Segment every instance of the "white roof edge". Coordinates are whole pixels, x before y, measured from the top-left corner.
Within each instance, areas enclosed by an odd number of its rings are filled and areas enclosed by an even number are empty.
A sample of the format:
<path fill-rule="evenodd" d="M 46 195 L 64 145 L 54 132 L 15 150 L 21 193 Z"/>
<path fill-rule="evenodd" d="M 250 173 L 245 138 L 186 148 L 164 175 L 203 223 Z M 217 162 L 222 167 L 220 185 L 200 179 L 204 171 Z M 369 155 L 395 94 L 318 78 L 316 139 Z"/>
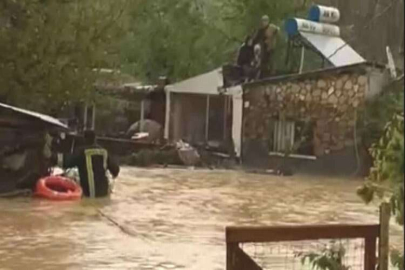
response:
<path fill-rule="evenodd" d="M 170 84 L 171 86 L 175 86 L 181 84 L 197 79 L 201 78 L 207 75 L 211 74 L 215 72 L 217 72 L 219 76 L 222 76 L 222 67 L 218 68 L 217 68 L 202 74 L 197 75 L 176 83 Z"/>
<path fill-rule="evenodd" d="M 205 73 L 198 75 L 176 83 L 172 84 L 166 86 L 166 91 L 178 93 L 203 94 L 214 95 L 219 94 L 218 88 L 224 87 L 223 86 L 222 67 L 220 67 Z"/>
<path fill-rule="evenodd" d="M 3 108 L 22 114 L 29 116 L 50 124 L 66 129 L 68 129 L 68 126 L 67 126 L 57 119 L 47 115 L 31 111 L 23 109 L 9 105 L 2 103 L 0 103 L 0 107 Z"/>

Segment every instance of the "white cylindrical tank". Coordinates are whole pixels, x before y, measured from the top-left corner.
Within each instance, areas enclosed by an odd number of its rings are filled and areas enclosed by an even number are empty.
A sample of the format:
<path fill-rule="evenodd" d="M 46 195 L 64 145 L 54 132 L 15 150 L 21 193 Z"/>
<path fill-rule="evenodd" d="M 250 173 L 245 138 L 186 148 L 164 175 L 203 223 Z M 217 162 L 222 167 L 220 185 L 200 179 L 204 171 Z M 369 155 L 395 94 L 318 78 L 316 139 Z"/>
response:
<path fill-rule="evenodd" d="M 313 5 L 310 9 L 308 19 L 315 22 L 334 23 L 338 22 L 340 18 L 340 12 L 337 8 L 318 5 Z"/>
<path fill-rule="evenodd" d="M 297 34 L 299 33 L 297 32 L 307 32 L 316 34 L 339 37 L 340 35 L 340 28 L 337 26 L 329 24 L 315 22 L 302 19 L 294 18 L 295 19 L 290 19 L 286 21 L 285 25 L 285 29 L 288 34 L 288 35 L 293 36 Z"/>

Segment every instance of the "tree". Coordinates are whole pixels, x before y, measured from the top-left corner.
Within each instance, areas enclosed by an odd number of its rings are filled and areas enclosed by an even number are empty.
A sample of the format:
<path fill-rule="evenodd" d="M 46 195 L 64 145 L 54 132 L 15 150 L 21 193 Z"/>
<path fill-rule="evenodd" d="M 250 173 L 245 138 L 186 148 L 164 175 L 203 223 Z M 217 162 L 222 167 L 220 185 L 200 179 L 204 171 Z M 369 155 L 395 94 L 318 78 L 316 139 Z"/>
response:
<path fill-rule="evenodd" d="M 381 200 L 388 200 L 391 204 L 391 208 L 398 224 L 404 225 L 404 139 L 404 112 L 400 114 L 395 114 L 392 120 L 386 125 L 385 132 L 381 139 L 371 148 L 371 153 L 374 159 L 374 165 L 366 182 L 363 187 L 359 188 L 357 193 L 366 203 L 370 203 L 376 196 Z M 393 252 L 392 257 L 394 264 L 403 269 L 403 254 L 401 255 L 397 252 Z"/>
<path fill-rule="evenodd" d="M 113 49 L 116 42 L 117 36 L 121 34 L 118 20 L 126 0 L 110 1 L 50 0 L 22 0 L 18 1 L 4 0 L 0 5 L 0 37 L 2 41 L 0 45 L 0 82 L 2 86 L 0 90 L 0 96 L 2 101 L 27 108 L 48 112 L 57 112 L 68 103 L 90 98 L 96 74 L 93 69 L 116 66 L 116 53 Z"/>
<path fill-rule="evenodd" d="M 123 70 L 147 81 L 153 81 L 160 76 L 164 75 L 175 81 L 188 78 L 219 67 L 228 62 L 233 62 L 236 57 L 237 52 L 246 35 L 252 34 L 259 24 L 262 15 L 268 14 L 272 22 L 282 27 L 283 20 L 306 8 L 306 1 L 297 6 L 296 0 L 275 1 L 257 0 L 253 1 L 243 0 L 222 0 L 218 1 L 186 0 L 155 0 L 138 2 L 135 7 L 130 7 L 128 17 L 128 35 L 122 45 L 122 54 Z M 286 39 L 281 33 L 279 50 L 283 53 L 276 54 L 277 64 L 280 70 L 285 57 L 285 50 L 283 50 Z"/>
<path fill-rule="evenodd" d="M 404 109 L 404 92 L 402 83 L 400 80 L 390 84 L 383 90 L 381 95 L 370 101 L 368 101 L 363 111 L 359 115 L 358 123 L 361 137 L 364 145 L 367 149 L 377 142 L 384 134 L 386 124 L 391 120 L 393 115 L 402 113 Z"/>
<path fill-rule="evenodd" d="M 344 258 L 346 254 L 346 250 L 343 245 L 335 242 L 331 242 L 331 246 L 325 248 L 320 252 L 298 253 L 297 256 L 301 258 L 301 262 L 304 267 L 308 262 L 311 268 L 315 270 L 349 270 L 351 267 L 344 265 Z"/>
<path fill-rule="evenodd" d="M 194 2 L 185 0 L 175 0 L 171 1 L 157 0 L 152 1 L 144 1 L 131 10 L 130 17 L 130 25 L 128 28 L 129 34 L 123 44 L 122 51 L 122 59 L 125 71 L 136 76 L 146 81 L 154 81 L 160 76 L 164 75 L 175 80 L 186 78 L 205 71 L 210 68 L 221 64 L 224 59 L 224 51 L 226 46 L 223 42 L 222 37 L 205 26 L 204 21 L 204 15 L 198 8 Z"/>
<path fill-rule="evenodd" d="M 374 144 L 371 149 L 371 153 L 374 159 L 374 165 L 367 180 L 368 180 L 362 188 L 358 190 L 358 193 L 363 199 L 367 203 L 371 202 L 376 194 L 381 199 L 389 199 L 392 205 L 393 212 L 396 216 L 398 224 L 403 224 L 404 210 L 403 200 L 404 198 L 404 184 L 403 180 L 404 174 L 404 119 L 403 113 L 394 116 L 391 122 L 387 124 L 384 134 L 378 143 Z"/>

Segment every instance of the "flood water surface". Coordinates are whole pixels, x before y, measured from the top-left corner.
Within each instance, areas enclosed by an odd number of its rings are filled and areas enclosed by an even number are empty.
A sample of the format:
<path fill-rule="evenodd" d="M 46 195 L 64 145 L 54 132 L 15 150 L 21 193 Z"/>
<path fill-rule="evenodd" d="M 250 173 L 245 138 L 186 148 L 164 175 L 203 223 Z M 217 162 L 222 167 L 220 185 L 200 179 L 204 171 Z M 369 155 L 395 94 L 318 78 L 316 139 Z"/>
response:
<path fill-rule="evenodd" d="M 53 202 L 36 199 L 22 199 L 0 200 L 0 269 L 141 269 L 199 269 L 214 270 L 225 269 L 225 226 L 348 223 L 365 224 L 378 222 L 378 208 L 374 205 L 365 205 L 356 195 L 355 190 L 362 183 L 356 180 L 316 178 L 302 176 L 280 177 L 252 174 L 233 171 L 220 171 L 123 168 L 120 176 L 116 183 L 114 193 L 110 199 L 96 200 L 83 200 L 79 202 Z M 393 225 L 391 229 L 391 241 L 394 246 L 401 247 L 403 236 L 400 226 Z"/>

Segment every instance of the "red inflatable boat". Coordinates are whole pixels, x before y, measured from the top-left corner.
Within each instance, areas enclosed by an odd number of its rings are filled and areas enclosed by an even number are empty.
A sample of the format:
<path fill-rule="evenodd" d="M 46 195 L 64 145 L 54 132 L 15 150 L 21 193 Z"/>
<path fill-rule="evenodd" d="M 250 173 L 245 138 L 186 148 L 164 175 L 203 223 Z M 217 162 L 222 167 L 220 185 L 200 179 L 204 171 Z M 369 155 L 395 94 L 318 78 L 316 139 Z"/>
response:
<path fill-rule="evenodd" d="M 35 194 L 36 196 L 52 200 L 66 201 L 67 200 L 77 200 L 81 199 L 82 195 L 82 191 L 81 187 L 72 180 L 64 177 L 58 176 L 50 176 L 48 177 L 42 178 L 37 182 L 36 187 Z"/>

